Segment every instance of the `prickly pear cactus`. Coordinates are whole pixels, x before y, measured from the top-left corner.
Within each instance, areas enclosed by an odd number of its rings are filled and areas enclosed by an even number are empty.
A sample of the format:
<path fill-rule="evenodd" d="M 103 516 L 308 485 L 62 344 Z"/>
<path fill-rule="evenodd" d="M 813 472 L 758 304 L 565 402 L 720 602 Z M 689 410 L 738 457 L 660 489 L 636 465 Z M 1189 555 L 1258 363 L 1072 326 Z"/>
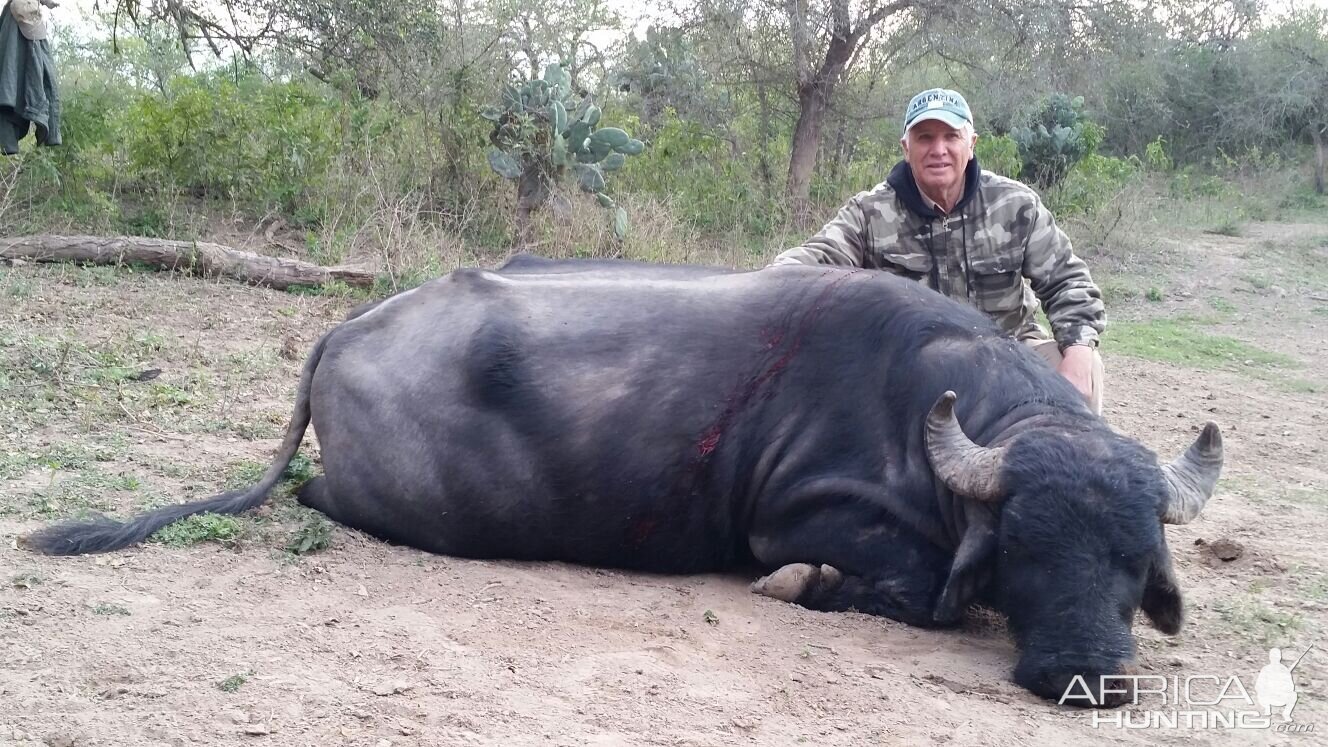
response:
<path fill-rule="evenodd" d="M 493 123 L 489 162 L 494 171 L 504 178 L 518 182 L 518 190 L 527 213 L 539 207 L 548 197 L 555 182 L 573 178 L 582 190 L 594 194 L 600 205 L 610 211 L 614 233 L 622 239 L 628 228 L 627 214 L 605 192 L 607 174 L 622 168 L 627 158 L 644 152 L 644 144 L 619 127 L 599 127 L 602 112 L 589 98 L 573 92 L 570 76 L 559 62 L 546 66 L 541 78 L 505 86 L 497 105 L 486 108 L 481 115 Z"/>
<path fill-rule="evenodd" d="M 1048 188 L 1059 183 L 1080 160 L 1095 151 L 1101 139 L 1101 128 L 1086 117 L 1083 96 L 1072 97 L 1062 94 L 1051 94 L 1041 102 L 1029 125 L 1012 128 L 1010 135 L 1016 144 L 1022 163 L 1021 173 L 1029 176 L 1039 187 Z"/>

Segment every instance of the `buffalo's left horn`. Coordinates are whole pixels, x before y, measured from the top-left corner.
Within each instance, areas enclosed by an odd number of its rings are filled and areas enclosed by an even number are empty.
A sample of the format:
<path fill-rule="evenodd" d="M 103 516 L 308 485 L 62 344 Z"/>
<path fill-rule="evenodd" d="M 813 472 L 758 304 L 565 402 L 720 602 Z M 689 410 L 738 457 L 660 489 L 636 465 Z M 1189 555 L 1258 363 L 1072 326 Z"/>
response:
<path fill-rule="evenodd" d="M 926 419 L 926 446 L 929 459 L 936 474 L 953 493 L 988 502 L 998 500 L 1004 495 L 1000 476 L 1004 449 L 979 446 L 964 434 L 954 413 L 955 393 L 947 390 L 932 407 Z"/>
<path fill-rule="evenodd" d="M 1218 426 L 1212 422 L 1208 422 L 1197 439 L 1179 459 L 1161 467 L 1168 486 L 1168 500 L 1162 512 L 1162 522 L 1170 524 L 1185 524 L 1197 517 L 1214 491 L 1223 465 L 1223 448 L 1221 435 Z"/>

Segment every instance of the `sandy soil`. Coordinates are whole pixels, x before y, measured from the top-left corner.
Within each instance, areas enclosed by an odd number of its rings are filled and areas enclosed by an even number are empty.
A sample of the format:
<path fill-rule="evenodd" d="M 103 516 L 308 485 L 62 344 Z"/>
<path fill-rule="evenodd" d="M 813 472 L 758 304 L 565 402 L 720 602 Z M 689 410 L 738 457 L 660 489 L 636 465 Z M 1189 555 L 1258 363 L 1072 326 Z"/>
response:
<path fill-rule="evenodd" d="M 1223 319 L 1221 332 L 1301 361 L 1299 388 L 1230 368 L 1199 370 L 1109 354 L 1109 422 L 1171 458 L 1187 445 L 1207 418 L 1224 427 L 1228 465 L 1218 494 L 1196 523 L 1167 529 L 1190 616 L 1181 635 L 1169 639 L 1139 621 L 1140 665 L 1150 673 L 1239 676 L 1249 688 L 1275 642 L 1295 656 L 1317 642 L 1295 674 L 1301 698 L 1295 719 L 1315 732 L 1294 735 L 1271 730 L 1094 728 L 1091 713 L 1040 701 L 1008 681 L 1014 652 L 999 619 L 976 610 L 959 630 L 933 632 L 866 615 L 817 613 L 750 594 L 741 576 L 676 577 L 625 573 L 549 563 L 479 562 L 427 555 L 336 528 L 331 549 L 295 559 L 281 552 L 285 536 L 269 527 L 229 546 L 207 543 L 179 549 L 154 543 L 104 557 L 40 558 L 13 547 L 14 537 L 47 521 L 23 506 L 70 472 L 37 467 L 0 482 L 0 630 L 0 745 L 479 745 L 1256 744 L 1328 744 L 1328 643 L 1319 639 L 1328 615 L 1328 462 L 1324 453 L 1328 347 L 1325 288 L 1245 288 L 1242 280 L 1265 243 L 1328 234 L 1328 226 L 1261 225 L 1244 238 L 1210 236 L 1178 243 L 1173 251 L 1206 268 L 1199 280 L 1173 279 L 1165 302 L 1112 309 L 1121 320 L 1203 312 L 1207 298 L 1228 298 L 1237 310 Z M 287 416 L 300 362 L 281 356 L 283 344 L 301 351 L 353 304 L 349 300 L 298 296 L 184 278 L 26 266 L 0 270 L 0 340 L 17 352 L 37 334 L 110 346 L 148 328 L 163 339 L 137 361 L 162 368 L 160 380 L 187 390 L 191 375 L 209 374 L 212 393 L 171 410 L 122 394 L 122 417 L 108 401 L 53 402 L 45 416 L 12 389 L 0 391 L 0 455 L 36 453 L 64 444 L 113 444 L 99 473 L 136 476 L 140 489 L 109 490 L 88 499 L 121 512 L 137 506 L 146 487 L 164 501 L 196 497 L 220 488 L 226 463 L 269 460 Z M 217 421 L 254 423 L 247 431 L 205 425 Z M 1223 537 L 1241 545 L 1238 558 L 1224 548 Z M 279 507 L 262 512 L 281 529 Z M 3 365 L 25 365 L 14 352 Z"/>

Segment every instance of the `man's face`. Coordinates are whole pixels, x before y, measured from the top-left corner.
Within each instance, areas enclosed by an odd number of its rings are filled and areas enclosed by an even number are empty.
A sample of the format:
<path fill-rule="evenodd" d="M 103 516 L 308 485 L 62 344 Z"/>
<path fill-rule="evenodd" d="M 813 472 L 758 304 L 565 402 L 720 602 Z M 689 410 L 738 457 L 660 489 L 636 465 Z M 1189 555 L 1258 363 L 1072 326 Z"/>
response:
<path fill-rule="evenodd" d="M 973 147 L 976 137 L 966 137 L 963 131 L 951 127 L 942 121 L 931 119 L 920 122 L 912 127 L 901 141 L 908 164 L 920 189 L 925 193 L 936 198 L 946 195 L 956 188 L 962 190 L 965 170 L 973 155 Z"/>

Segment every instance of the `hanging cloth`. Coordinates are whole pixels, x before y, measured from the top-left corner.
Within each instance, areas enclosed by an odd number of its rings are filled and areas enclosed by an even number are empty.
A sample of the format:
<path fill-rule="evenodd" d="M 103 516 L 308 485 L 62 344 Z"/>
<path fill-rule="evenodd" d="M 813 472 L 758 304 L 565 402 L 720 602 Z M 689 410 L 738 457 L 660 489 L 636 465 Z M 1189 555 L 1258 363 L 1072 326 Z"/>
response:
<path fill-rule="evenodd" d="M 0 13 L 0 154 L 9 155 L 18 153 L 18 142 L 34 129 L 37 145 L 52 146 L 61 144 L 60 125 L 60 105 L 54 65 L 38 0 L 11 0 Z"/>

